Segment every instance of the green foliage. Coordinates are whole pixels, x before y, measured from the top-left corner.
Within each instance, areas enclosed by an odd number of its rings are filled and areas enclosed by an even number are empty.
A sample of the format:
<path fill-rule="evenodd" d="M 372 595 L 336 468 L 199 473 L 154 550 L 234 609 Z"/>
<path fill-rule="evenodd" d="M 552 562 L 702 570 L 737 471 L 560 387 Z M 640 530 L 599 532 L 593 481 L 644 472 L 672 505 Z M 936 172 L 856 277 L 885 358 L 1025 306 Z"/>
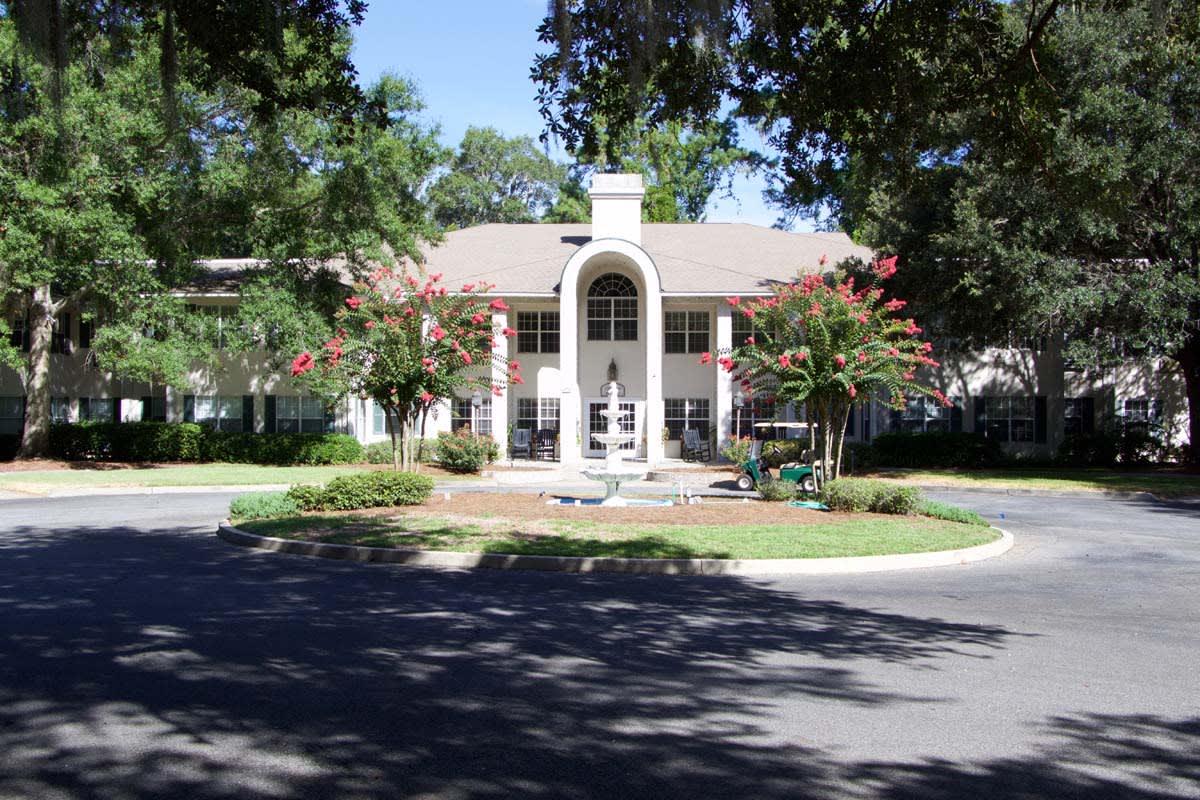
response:
<path fill-rule="evenodd" d="M 868 470 L 880 465 L 877 455 L 872 443 L 864 442 L 848 442 L 844 444 L 843 459 L 843 469 L 849 471 Z"/>
<path fill-rule="evenodd" d="M 343 434 L 235 433 L 216 431 L 206 426 L 188 423 L 137 422 L 133 423 L 99 423 L 55 424 L 50 430 L 50 451 L 55 457 L 70 460 L 138 462 L 215 461 L 234 463 L 277 464 L 345 464 L 361 462 L 364 449 L 354 438 Z"/>
<path fill-rule="evenodd" d="M 959 468 L 979 468 L 999 465 L 1006 460 L 1002 445 L 977 433 L 928 432 L 922 433 L 895 433 L 881 434 L 873 439 L 870 447 L 875 465 L 886 467 L 927 468 L 936 467 Z"/>
<path fill-rule="evenodd" d="M 989 523 L 981 516 L 975 512 L 947 504 L 926 499 L 921 501 L 916 508 L 916 513 L 924 516 L 971 525 L 985 527 L 990 527 Z"/>
<path fill-rule="evenodd" d="M 154 422 L 118 423 L 54 424 L 50 430 L 50 452 L 53 457 L 74 461 L 167 462 L 189 462 L 203 460 L 208 430 L 202 426 L 190 423 L 179 424 Z"/>
<path fill-rule="evenodd" d="M 788 463 L 799 463 L 803 461 L 804 452 L 810 448 L 808 440 L 792 439 L 780 439 L 764 443 L 763 454 L 767 461 L 769 467 L 776 468 Z"/>
<path fill-rule="evenodd" d="M 315 511 L 323 508 L 325 493 L 324 487 L 320 486 L 298 484 L 290 487 L 286 493 L 287 497 L 302 511 Z"/>
<path fill-rule="evenodd" d="M 253 520 L 296 515 L 302 508 L 287 494 L 283 492 L 258 492 L 240 495 L 231 502 L 229 514 L 232 520 Z"/>
<path fill-rule="evenodd" d="M 766 475 L 758 483 L 756 487 L 762 500 L 772 502 L 780 502 L 794 499 L 797 494 L 797 483 L 791 480 L 779 479 Z"/>
<path fill-rule="evenodd" d="M 440 433 L 435 446 L 436 459 L 443 468 L 455 472 L 472 473 L 479 472 L 486 463 L 490 463 L 498 457 L 499 448 L 490 436 L 475 435 L 465 428 L 461 428 L 456 433 Z"/>
<path fill-rule="evenodd" d="M 393 449 L 391 441 L 381 441 L 368 444 L 365 448 L 365 460 L 371 464 L 389 464 L 393 463 Z"/>
<path fill-rule="evenodd" d="M 852 478 L 843 478 L 827 482 L 819 490 L 819 500 L 834 511 L 854 512 L 861 513 L 865 512 L 906 515 L 916 513 L 923 498 L 919 488 L 888 483 L 883 481 Z"/>
<path fill-rule="evenodd" d="M 733 464 L 739 466 L 749 460 L 749 454 L 752 441 L 751 437 L 747 436 L 737 439 L 731 435 L 724 445 L 720 448 L 720 455 Z"/>
<path fill-rule="evenodd" d="M 350 435 L 331 433 L 240 433 L 209 430 L 204 440 L 204 460 L 233 463 L 315 465 L 360 463 L 363 459 L 364 451 L 362 445 Z"/>
<path fill-rule="evenodd" d="M 433 480 L 427 476 L 406 472 L 372 472 L 335 478 L 325 485 L 318 497 L 311 491 L 312 487 L 292 487 L 287 494 L 304 510 L 350 510 L 366 508 L 421 504 L 427 500 L 433 490 Z"/>
<path fill-rule="evenodd" d="M 493 128 L 469 127 L 447 173 L 438 179 L 429 190 L 429 199 L 438 223 L 450 229 L 461 228 L 488 223 L 534 223 L 552 205 L 558 185 L 565 180 L 566 168 L 554 162 L 537 147 L 531 138 L 524 136 L 507 139 Z"/>
<path fill-rule="evenodd" d="M 13 435 L 0 435 L 0 461 L 5 461 L 12 460 L 16 454 L 20 444 L 20 437 Z"/>

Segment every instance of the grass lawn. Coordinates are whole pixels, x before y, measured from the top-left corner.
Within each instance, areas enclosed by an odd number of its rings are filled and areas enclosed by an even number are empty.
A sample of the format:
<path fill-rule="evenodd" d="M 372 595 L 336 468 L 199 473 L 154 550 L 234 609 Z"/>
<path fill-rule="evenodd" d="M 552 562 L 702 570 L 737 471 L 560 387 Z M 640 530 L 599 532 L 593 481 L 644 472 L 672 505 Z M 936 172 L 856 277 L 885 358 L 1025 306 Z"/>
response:
<path fill-rule="evenodd" d="M 992 529 L 920 517 L 890 517 L 879 515 L 824 515 L 776 506 L 782 518 L 795 511 L 796 522 L 767 524 L 688 525 L 612 523 L 582 519 L 511 520 L 498 514 L 465 518 L 417 512 L 389 513 L 385 516 L 354 513 L 341 515 L 329 514 L 236 523 L 241 529 L 261 535 L 318 542 L 462 552 L 483 552 L 528 555 L 658 558 L 725 558 L 742 559 L 813 558 L 927 552 L 968 547 L 994 541 L 999 535 Z M 736 507 L 731 512 L 731 521 L 739 513 Z"/>
<path fill-rule="evenodd" d="M 864 474 L 863 476 L 920 485 L 960 485 L 964 488 L 979 487 L 1055 490 L 1099 490 L 1144 491 L 1163 496 L 1176 496 L 1200 494 L 1200 475 L 1165 472 L 1130 472 L 1101 469 L 1009 468 L 1005 469 L 962 470 L 891 470 Z"/>
<path fill-rule="evenodd" d="M 335 477 L 363 471 L 361 466 L 272 466 L 215 463 L 211 464 L 167 465 L 137 467 L 107 468 L 103 465 L 90 465 L 86 468 L 77 468 L 0 473 L 0 489 L 35 492 L 66 488 L 147 487 L 320 483 Z"/>

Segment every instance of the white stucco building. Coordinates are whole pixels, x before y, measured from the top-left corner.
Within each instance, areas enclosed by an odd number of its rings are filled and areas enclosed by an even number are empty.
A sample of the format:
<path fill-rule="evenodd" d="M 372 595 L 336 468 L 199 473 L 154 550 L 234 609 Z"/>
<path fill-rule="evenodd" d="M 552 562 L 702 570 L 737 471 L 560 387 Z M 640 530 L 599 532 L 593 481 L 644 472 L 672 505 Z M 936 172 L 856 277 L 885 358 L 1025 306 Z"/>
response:
<path fill-rule="evenodd" d="M 744 224 L 642 224 L 640 175 L 596 175 L 591 190 L 592 224 L 485 225 L 449 233 L 443 244 L 428 251 L 426 268 L 450 287 L 487 280 L 512 309 L 494 321 L 518 329 L 516 338 L 501 343 L 520 364 L 526 383 L 509 387 L 502 397 L 460 398 L 438 411 L 426 431 L 444 430 L 467 423 L 505 443 L 511 428 L 558 432 L 554 456 L 567 464 L 602 455 L 590 433 L 602 431 L 603 386 L 615 371 L 625 409 L 635 412 L 623 423 L 636 434 L 630 455 L 653 464 L 678 455 L 681 430 L 694 427 L 716 442 L 759 421 L 791 419 L 795 410 L 739 397 L 727 372 L 697 363 L 701 352 L 726 350 L 749 335 L 748 322 L 724 298 L 770 294 L 773 286 L 855 256 L 869 262 L 873 254 L 839 233 L 791 233 Z M 855 411 L 848 427 L 848 441 L 865 440 L 886 429 L 975 431 L 1000 440 L 1012 451 L 1050 455 L 1066 433 L 1089 431 L 1111 418 L 1162 425 L 1174 442 L 1186 432 L 1186 404 L 1177 374 L 1145 359 L 1100 372 L 1075 371 L 1062 359 L 1060 341 L 1006 340 L 984 351 L 960 356 L 934 352 L 944 365 L 931 380 L 956 403 L 952 410 L 916 399 L 904 413 L 873 404 Z M 226 429 L 262 432 L 340 429 L 368 442 L 387 438 L 382 414 L 370 401 L 350 400 L 333 417 L 325 413 L 320 399 L 301 397 L 288 377 L 267 371 L 257 354 L 229 353 L 221 372 L 196 372 L 188 391 L 163 390 L 116 380 L 87 367 L 88 329 L 68 314 L 59 320 L 52 374 L 55 416 L 59 419 L 206 421 Z M 206 265 L 218 279 L 189 299 L 217 315 L 237 302 L 236 275 L 245 262 L 215 261 Z M 13 372 L 0 371 L 0 434 L 20 430 L 23 391 Z"/>

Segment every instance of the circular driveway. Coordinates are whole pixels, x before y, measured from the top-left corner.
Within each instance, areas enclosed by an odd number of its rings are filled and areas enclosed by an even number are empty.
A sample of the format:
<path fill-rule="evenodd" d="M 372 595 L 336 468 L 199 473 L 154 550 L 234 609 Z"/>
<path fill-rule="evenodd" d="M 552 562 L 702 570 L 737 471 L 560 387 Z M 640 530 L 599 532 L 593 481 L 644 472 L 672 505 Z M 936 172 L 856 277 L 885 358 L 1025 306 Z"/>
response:
<path fill-rule="evenodd" d="M 0 798 L 596 797 L 909 798 L 1197 798 L 1200 789 L 1200 503 L 939 493 L 932 496 L 972 508 L 1016 534 L 1016 548 L 998 559 L 958 567 L 853 576 L 777 578 L 637 576 L 430 570 L 287 556 L 229 546 L 213 535 L 230 495 L 110 496 L 0 502 Z"/>

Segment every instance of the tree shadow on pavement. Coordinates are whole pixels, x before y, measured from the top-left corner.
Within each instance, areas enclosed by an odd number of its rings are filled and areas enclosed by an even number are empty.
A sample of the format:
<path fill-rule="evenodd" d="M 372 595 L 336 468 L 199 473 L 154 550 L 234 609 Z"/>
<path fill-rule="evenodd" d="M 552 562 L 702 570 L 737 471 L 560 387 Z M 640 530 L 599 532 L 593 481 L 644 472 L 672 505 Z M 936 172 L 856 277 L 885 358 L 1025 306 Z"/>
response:
<path fill-rule="evenodd" d="M 881 797 L 952 796 L 955 784 L 987 797 L 1029 797 L 983 791 L 977 774 L 1019 772 L 1074 792 L 1094 786 L 1043 753 L 1018 772 L 1013 764 L 844 764 L 816 748 L 771 740 L 765 722 L 784 698 L 804 697 L 845 709 L 943 702 L 869 684 L 857 676 L 856 661 L 869 660 L 936 670 L 948 657 L 987 659 L 1018 633 L 1000 627 L 909 616 L 813 599 L 747 579 L 435 571 L 337 562 L 240 550 L 217 540 L 209 529 L 169 535 L 112 527 L 61 531 L 11 530 L 0 547 L 0 753 L 0 796 L 61 797 L 564 797 L 834 797 L 850 782 Z M 1085 729 L 1103 721 L 1056 720 L 1050 738 L 1077 740 L 1084 760 L 1113 758 Z M 1188 723 L 1153 756 L 1195 774 L 1196 731 Z M 1148 718 L 1116 744 L 1118 759 L 1173 723 Z"/>

